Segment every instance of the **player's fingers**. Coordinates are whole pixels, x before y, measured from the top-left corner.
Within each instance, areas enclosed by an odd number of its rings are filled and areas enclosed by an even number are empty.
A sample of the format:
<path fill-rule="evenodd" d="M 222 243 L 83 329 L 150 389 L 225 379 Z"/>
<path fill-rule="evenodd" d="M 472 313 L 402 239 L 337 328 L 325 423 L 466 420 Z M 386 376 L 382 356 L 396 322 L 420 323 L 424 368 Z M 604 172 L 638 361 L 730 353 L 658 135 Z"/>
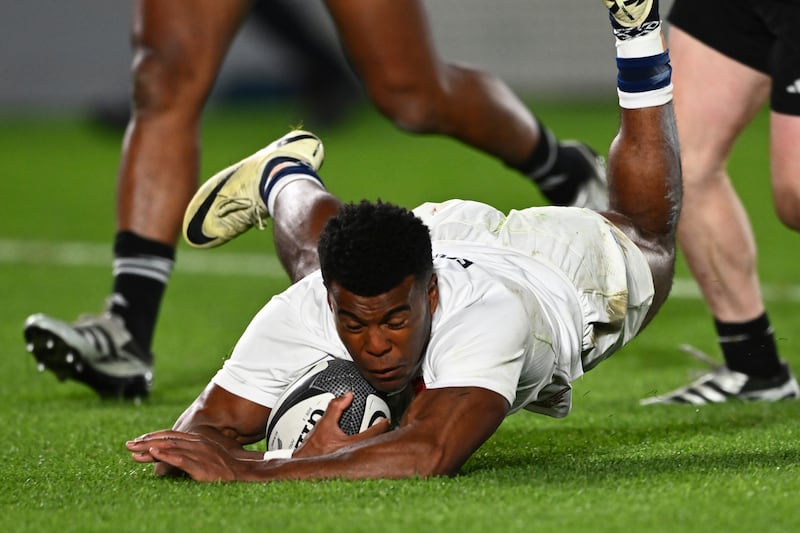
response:
<path fill-rule="evenodd" d="M 371 426 L 359 434 L 366 439 L 371 438 L 386 432 L 390 430 L 390 421 L 385 418 L 380 418 Z"/>
<path fill-rule="evenodd" d="M 180 433 L 170 429 L 164 429 L 147 433 L 139 436 L 128 442 L 138 442 L 153 439 L 163 438 L 180 434 Z"/>
<path fill-rule="evenodd" d="M 196 481 L 227 481 L 232 478 L 221 475 L 215 467 L 216 463 L 213 457 L 208 457 L 201 453 L 199 454 L 190 449 L 185 449 L 181 446 L 176 446 L 165 449 L 154 447 L 150 449 L 150 453 L 154 458 L 162 464 L 165 464 L 182 471 Z"/>
<path fill-rule="evenodd" d="M 181 450 L 166 450 L 156 447 L 151 447 L 147 452 L 154 460 L 171 465 L 178 468 L 182 468 L 182 464 L 185 462 L 185 458 Z"/>
<path fill-rule="evenodd" d="M 328 405 L 325 415 L 327 417 L 333 418 L 337 424 L 345 410 L 349 407 L 353 400 L 353 393 L 348 391 L 342 395 L 331 400 Z"/>
<path fill-rule="evenodd" d="M 148 463 L 156 461 L 148 452 L 132 452 L 131 457 L 135 462 L 142 463 Z"/>
<path fill-rule="evenodd" d="M 159 430 L 159 431 L 148 433 L 135 438 L 126 442 L 126 446 L 130 451 L 137 452 L 145 451 L 152 445 L 156 445 L 189 439 L 191 434 L 170 430 Z"/>

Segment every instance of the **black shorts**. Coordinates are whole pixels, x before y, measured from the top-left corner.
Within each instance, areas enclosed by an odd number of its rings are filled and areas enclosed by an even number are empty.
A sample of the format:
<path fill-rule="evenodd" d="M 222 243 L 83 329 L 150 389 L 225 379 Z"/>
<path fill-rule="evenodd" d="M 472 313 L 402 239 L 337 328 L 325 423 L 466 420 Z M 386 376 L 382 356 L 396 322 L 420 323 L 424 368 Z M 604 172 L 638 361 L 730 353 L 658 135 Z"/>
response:
<path fill-rule="evenodd" d="M 675 0 L 668 16 L 669 22 L 715 50 L 735 60 L 770 76 L 772 80 L 771 109 L 784 114 L 800 115 L 800 0 Z"/>

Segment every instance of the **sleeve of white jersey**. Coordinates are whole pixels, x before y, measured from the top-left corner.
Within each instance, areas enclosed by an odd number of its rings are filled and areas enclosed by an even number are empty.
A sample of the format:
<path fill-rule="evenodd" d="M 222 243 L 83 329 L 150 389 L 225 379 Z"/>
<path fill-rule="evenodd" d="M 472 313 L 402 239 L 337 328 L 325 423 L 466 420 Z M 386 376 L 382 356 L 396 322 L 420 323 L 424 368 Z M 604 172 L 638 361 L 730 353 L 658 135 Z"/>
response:
<path fill-rule="evenodd" d="M 270 408 L 274 405 L 281 393 L 306 368 L 329 354 L 342 356 L 340 344 L 335 342 L 337 338 L 320 325 L 320 316 L 326 312 L 315 303 L 319 300 L 313 296 L 313 287 L 297 286 L 273 298 L 256 314 L 235 346 L 232 353 L 212 380 L 217 385 L 236 395 Z M 305 305 L 295 305 L 299 301 Z"/>
<path fill-rule="evenodd" d="M 503 396 L 511 406 L 514 402 L 526 354 L 530 349 L 530 322 L 525 310 L 519 301 L 504 290 L 496 289 L 471 306 L 448 318 L 446 322 L 439 325 L 429 345 L 425 374 L 426 387 L 430 389 L 450 387 L 478 387 L 491 390 Z"/>

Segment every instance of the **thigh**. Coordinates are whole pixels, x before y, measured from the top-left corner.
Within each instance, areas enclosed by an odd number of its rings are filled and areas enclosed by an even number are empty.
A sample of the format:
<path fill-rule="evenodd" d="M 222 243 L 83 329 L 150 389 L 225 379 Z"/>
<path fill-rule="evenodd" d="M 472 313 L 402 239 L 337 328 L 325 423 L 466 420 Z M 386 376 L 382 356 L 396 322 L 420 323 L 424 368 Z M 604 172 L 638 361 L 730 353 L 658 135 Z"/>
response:
<path fill-rule="evenodd" d="M 439 61 L 431 34 L 427 15 L 421 2 L 417 0 L 327 0 L 326 4 L 334 20 L 347 55 L 363 82 L 368 85 L 382 81 L 396 85 L 430 83 L 436 82 Z"/>
<path fill-rule="evenodd" d="M 713 49 L 741 63 L 761 72 L 767 73 L 769 69 L 769 57 L 775 41 L 775 35 L 766 19 L 765 7 L 769 4 L 775 4 L 774 0 L 762 0 L 758 1 L 746 0 L 675 0 L 669 12 L 668 19 L 672 27 L 676 27 Z"/>
<path fill-rule="evenodd" d="M 685 183 L 706 179 L 718 174 L 724 168 L 726 160 L 736 139 L 766 101 L 769 94 L 770 80 L 767 75 L 734 60 L 715 50 L 678 28 L 672 27 L 669 36 L 669 43 L 673 75 L 675 111 L 681 147 L 681 155 Z"/>

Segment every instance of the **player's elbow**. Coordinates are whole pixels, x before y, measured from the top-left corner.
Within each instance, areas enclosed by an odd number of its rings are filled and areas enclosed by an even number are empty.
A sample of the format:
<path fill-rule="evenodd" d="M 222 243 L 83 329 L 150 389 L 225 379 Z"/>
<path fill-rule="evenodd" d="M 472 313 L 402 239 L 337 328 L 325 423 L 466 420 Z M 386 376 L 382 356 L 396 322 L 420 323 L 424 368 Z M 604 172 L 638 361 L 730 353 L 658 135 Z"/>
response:
<path fill-rule="evenodd" d="M 437 110 L 426 97 L 418 94 L 408 93 L 394 93 L 396 94 L 382 96 L 374 102 L 383 115 L 393 122 L 396 127 L 404 131 L 415 133 L 433 133 L 437 131 L 439 122 Z"/>

